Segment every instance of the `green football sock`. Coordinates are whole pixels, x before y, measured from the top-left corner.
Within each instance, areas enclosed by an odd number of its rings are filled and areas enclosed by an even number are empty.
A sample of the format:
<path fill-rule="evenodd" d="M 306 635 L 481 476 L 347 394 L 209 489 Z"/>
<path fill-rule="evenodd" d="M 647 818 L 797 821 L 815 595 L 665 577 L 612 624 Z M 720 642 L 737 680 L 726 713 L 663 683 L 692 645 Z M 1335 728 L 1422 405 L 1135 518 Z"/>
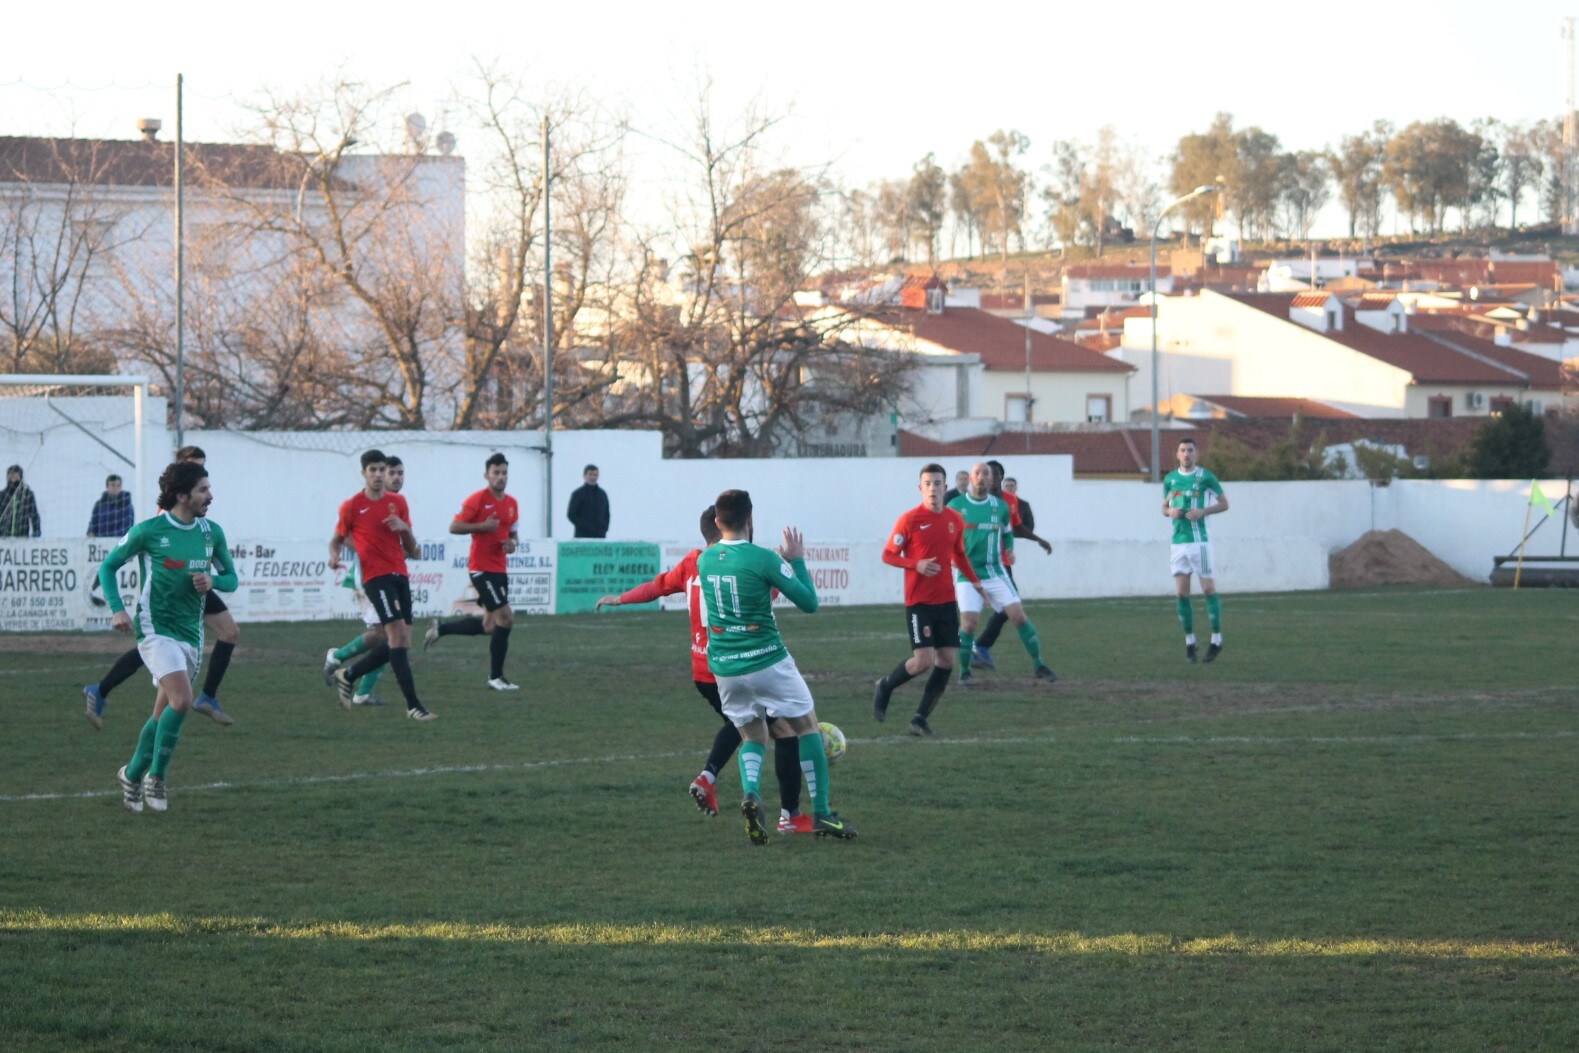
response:
<path fill-rule="evenodd" d="M 1176 597 L 1176 609 L 1178 620 L 1186 635 L 1193 634 L 1193 611 L 1191 602 L 1188 597 Z"/>
<path fill-rule="evenodd" d="M 737 759 L 742 781 L 742 789 L 745 794 L 756 794 L 760 797 L 760 779 L 765 753 L 765 747 L 762 743 L 747 741 L 743 741 L 738 750 Z"/>
<path fill-rule="evenodd" d="M 179 740 L 186 714 L 168 705 L 158 721 L 157 744 L 151 770 L 153 776 L 160 779 L 164 777 L 174 750 Z"/>
<path fill-rule="evenodd" d="M 334 653 L 334 657 L 342 663 L 369 650 L 362 636 L 358 636 L 349 643 L 338 649 Z"/>
<path fill-rule="evenodd" d="M 362 677 L 358 682 L 354 690 L 355 695 L 371 695 L 373 690 L 387 666 L 380 666 Z"/>
<path fill-rule="evenodd" d="M 959 665 L 961 678 L 969 672 L 974 648 L 974 636 L 962 629 L 959 635 L 960 643 L 959 651 L 960 659 Z"/>
<path fill-rule="evenodd" d="M 1219 595 L 1212 593 L 1206 596 L 1206 604 L 1212 633 L 1217 633 L 1221 632 L 1221 607 Z"/>
<path fill-rule="evenodd" d="M 1034 665 L 1039 668 L 1043 663 L 1037 631 L 1031 622 L 1027 621 L 1016 628 L 1018 634 L 1027 652 L 1033 660 Z"/>
<path fill-rule="evenodd" d="M 831 813 L 828 766 L 823 739 L 819 729 L 799 737 L 800 763 L 813 804 L 814 815 L 825 815 Z"/>
<path fill-rule="evenodd" d="M 127 778 L 139 782 L 147 773 L 153 761 L 158 725 L 158 720 L 151 716 L 141 730 L 134 756 L 126 765 Z"/>

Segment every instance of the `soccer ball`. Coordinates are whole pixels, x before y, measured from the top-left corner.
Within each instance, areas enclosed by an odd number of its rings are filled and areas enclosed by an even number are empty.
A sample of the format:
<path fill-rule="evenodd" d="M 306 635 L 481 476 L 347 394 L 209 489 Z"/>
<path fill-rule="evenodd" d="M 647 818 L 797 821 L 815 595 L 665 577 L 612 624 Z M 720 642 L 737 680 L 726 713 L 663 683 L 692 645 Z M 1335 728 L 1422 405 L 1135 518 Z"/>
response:
<path fill-rule="evenodd" d="M 828 763 L 832 764 L 845 754 L 847 747 L 845 735 L 836 725 L 828 722 L 821 722 L 819 726 Z"/>

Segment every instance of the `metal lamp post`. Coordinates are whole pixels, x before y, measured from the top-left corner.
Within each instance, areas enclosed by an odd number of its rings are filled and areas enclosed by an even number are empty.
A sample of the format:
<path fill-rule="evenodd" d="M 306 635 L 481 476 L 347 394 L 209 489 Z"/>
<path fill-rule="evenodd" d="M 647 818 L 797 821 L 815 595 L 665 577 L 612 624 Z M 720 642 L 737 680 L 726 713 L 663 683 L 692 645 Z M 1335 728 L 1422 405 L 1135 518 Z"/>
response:
<path fill-rule="evenodd" d="M 1202 185 L 1167 204 L 1159 214 L 1153 228 L 1150 243 L 1149 271 L 1151 362 L 1151 380 L 1150 478 L 1153 483 L 1160 481 L 1160 453 L 1159 356 L 1157 330 L 1156 243 L 1163 219 L 1175 208 L 1187 202 L 1216 191 L 1216 185 Z"/>

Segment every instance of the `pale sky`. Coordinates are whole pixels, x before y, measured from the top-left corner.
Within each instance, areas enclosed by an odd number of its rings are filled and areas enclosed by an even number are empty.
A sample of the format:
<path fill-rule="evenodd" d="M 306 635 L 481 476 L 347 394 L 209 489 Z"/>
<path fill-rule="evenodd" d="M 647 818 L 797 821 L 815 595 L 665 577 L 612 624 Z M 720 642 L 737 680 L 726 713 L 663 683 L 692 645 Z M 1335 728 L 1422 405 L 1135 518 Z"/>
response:
<path fill-rule="evenodd" d="M 1159 159 L 1187 132 L 1203 130 L 1220 109 L 1280 136 L 1285 149 L 1320 148 L 1383 117 L 1399 125 L 1440 116 L 1530 121 L 1562 112 L 1568 49 L 1560 25 L 1579 5 L 1534 0 L 1497 8 L 1468 2 L 1291 8 L 1232 0 L 1190 8 L 1177 2 L 1024 5 L 1018 13 L 1002 5 L 857 3 L 468 3 L 429 4 L 408 15 L 331 2 L 128 4 L 88 0 L 64 8 L 23 0 L 6 12 L 7 72 L 0 74 L 0 134 L 133 137 L 136 117 L 157 116 L 172 130 L 174 74 L 186 75 L 186 136 L 193 140 L 231 140 L 242 119 L 234 103 L 266 84 L 289 90 L 342 69 L 374 85 L 411 81 L 410 102 L 436 129 L 442 103 L 479 55 L 515 65 L 534 83 L 573 85 L 655 127 L 683 111 L 699 68 L 714 77 L 716 110 L 728 114 L 759 95 L 771 108 L 793 108 L 779 139 L 787 161 L 832 163 L 833 175 L 852 185 L 903 175 L 930 150 L 947 169 L 961 163 L 972 140 L 1012 127 L 1031 137 L 1031 166 L 1044 164 L 1056 139 L 1090 141 L 1105 123 Z"/>

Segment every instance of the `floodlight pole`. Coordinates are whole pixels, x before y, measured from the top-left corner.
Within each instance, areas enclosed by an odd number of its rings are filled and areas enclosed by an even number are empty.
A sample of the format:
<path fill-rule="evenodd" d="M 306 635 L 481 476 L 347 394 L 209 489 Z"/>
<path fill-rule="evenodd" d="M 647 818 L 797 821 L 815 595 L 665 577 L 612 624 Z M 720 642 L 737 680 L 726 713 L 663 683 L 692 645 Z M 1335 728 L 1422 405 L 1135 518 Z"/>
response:
<path fill-rule="evenodd" d="M 552 277 L 551 249 L 552 245 L 550 149 L 550 119 L 546 113 L 542 120 L 542 160 L 544 239 L 544 320 L 543 324 L 545 401 L 544 450 L 545 461 L 544 484 L 544 538 L 553 538 L 553 491 L 552 482 L 553 460 L 554 400 Z"/>
<path fill-rule="evenodd" d="M 176 113 L 174 159 L 175 318 L 176 368 L 175 387 L 175 424 L 177 449 L 184 445 L 184 242 L 183 103 L 183 75 L 178 73 L 176 80 Z"/>
<path fill-rule="evenodd" d="M 1150 241 L 1149 270 L 1151 367 L 1150 482 L 1160 482 L 1160 433 L 1159 356 L 1157 328 L 1158 313 L 1156 283 L 1156 244 L 1162 222 L 1169 212 L 1176 207 L 1196 198 L 1216 191 L 1216 185 L 1203 185 L 1167 204 L 1159 214 L 1153 228 Z"/>

